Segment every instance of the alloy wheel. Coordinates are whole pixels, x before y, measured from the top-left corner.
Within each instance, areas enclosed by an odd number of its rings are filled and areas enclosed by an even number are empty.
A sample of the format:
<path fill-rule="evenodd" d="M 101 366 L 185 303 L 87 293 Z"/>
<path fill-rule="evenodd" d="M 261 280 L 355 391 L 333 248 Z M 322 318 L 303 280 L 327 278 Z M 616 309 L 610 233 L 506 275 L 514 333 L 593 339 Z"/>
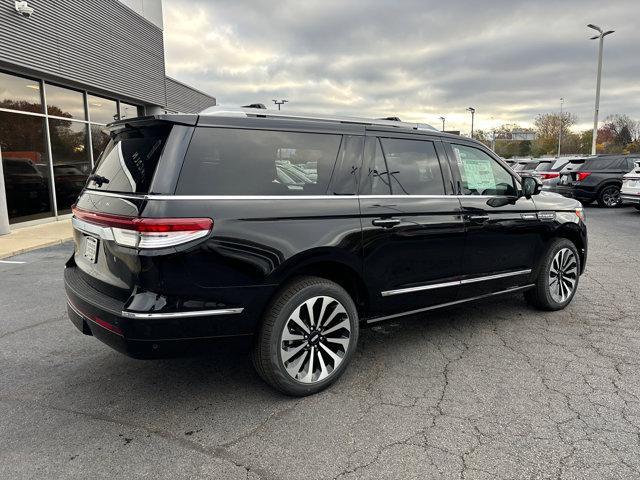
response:
<path fill-rule="evenodd" d="M 621 201 L 620 194 L 620 190 L 615 187 L 607 187 L 602 193 L 602 200 L 606 207 L 614 207 L 618 205 Z"/>
<path fill-rule="evenodd" d="M 335 298 L 328 296 L 316 296 L 305 301 L 295 309 L 286 322 L 280 340 L 280 359 L 289 376 L 302 383 L 315 383 L 326 379 L 334 373 L 345 357 L 350 346 L 351 334 L 350 318 L 344 306 Z"/>
<path fill-rule="evenodd" d="M 549 284 L 551 296 L 556 303 L 563 303 L 570 298 L 576 286 L 578 273 L 578 266 L 577 259 L 573 251 L 568 248 L 561 248 L 555 255 L 551 263 L 549 274 Z"/>

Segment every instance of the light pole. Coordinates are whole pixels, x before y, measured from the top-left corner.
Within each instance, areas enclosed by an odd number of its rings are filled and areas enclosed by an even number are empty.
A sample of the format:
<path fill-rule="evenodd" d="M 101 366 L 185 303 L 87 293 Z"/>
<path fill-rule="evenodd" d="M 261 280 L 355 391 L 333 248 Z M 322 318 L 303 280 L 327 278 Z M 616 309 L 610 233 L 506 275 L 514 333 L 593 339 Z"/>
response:
<path fill-rule="evenodd" d="M 562 131 L 563 129 L 563 103 L 564 99 L 562 96 L 560 99 L 560 113 L 559 122 L 560 122 L 558 138 L 558 150 L 557 157 L 559 158 L 561 154 Z"/>
<path fill-rule="evenodd" d="M 442 130 L 444 133 L 445 127 L 445 119 L 446 121 L 445 117 L 441 116 L 442 117 L 439 117 L 442 122 Z"/>
<path fill-rule="evenodd" d="M 471 112 L 471 137 L 473 140 L 474 126 L 474 122 L 475 108 L 471 107 L 469 107 L 468 106 L 467 111 Z"/>
<path fill-rule="evenodd" d="M 594 117 L 594 123 L 592 145 L 592 155 L 596 154 L 597 135 L 598 127 L 599 102 L 600 98 L 601 74 L 602 68 L 603 46 L 604 37 L 615 32 L 611 30 L 605 32 L 598 26 L 589 23 L 587 26 L 599 32 L 599 35 L 595 35 L 589 39 L 594 40 L 599 39 L 598 69 L 597 72 L 596 95 Z"/>
<path fill-rule="evenodd" d="M 288 100 L 282 99 L 283 100 L 279 100 L 273 99 L 272 101 L 278 106 L 278 110 L 280 111 L 283 104 L 288 103 Z"/>

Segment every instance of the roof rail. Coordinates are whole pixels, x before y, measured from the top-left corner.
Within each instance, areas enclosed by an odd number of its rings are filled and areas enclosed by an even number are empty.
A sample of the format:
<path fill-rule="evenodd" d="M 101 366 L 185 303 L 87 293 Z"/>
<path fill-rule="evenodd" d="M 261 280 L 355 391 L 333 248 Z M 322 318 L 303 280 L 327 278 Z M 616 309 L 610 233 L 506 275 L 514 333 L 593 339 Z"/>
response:
<path fill-rule="evenodd" d="M 357 124 L 381 126 L 419 130 L 439 131 L 432 126 L 424 123 L 409 123 L 396 120 L 397 117 L 390 117 L 383 119 L 376 119 L 357 117 L 317 114 L 312 114 L 286 111 L 288 112 L 242 107 L 234 107 L 215 106 L 202 110 L 199 114 L 205 116 L 238 117 L 250 117 L 273 118 L 333 122 Z M 389 118 L 395 118 L 391 121 Z"/>

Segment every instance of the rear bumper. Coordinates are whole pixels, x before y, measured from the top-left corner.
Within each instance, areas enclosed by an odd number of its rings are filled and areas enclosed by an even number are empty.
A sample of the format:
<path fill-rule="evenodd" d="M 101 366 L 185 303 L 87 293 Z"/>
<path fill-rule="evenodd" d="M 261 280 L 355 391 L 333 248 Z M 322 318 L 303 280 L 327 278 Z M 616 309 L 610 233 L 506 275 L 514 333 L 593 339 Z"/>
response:
<path fill-rule="evenodd" d="M 622 199 L 624 203 L 633 204 L 640 204 L 640 193 L 635 194 L 626 192 L 623 190 L 621 193 L 621 199 Z"/>
<path fill-rule="evenodd" d="M 252 309 L 247 310 L 242 307 L 176 312 L 130 312 L 125 307 L 125 303 L 102 293 L 84 281 L 77 267 L 67 267 L 64 274 L 67 299 L 67 309 L 70 320 L 82 333 L 93 336 L 118 351 L 136 358 L 161 357 L 189 354 L 199 346 L 215 341 L 233 338 L 250 343 L 258 316 L 254 314 Z"/>

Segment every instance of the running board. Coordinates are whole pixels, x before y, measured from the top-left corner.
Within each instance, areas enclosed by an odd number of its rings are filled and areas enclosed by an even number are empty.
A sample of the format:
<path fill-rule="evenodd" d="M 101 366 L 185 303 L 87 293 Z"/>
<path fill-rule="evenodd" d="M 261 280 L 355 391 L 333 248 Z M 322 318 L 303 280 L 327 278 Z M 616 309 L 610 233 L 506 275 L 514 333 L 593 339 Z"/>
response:
<path fill-rule="evenodd" d="M 366 325 L 371 324 L 400 317 L 416 314 L 424 312 L 457 305 L 477 300 L 488 298 L 499 295 L 518 292 L 530 289 L 536 286 L 534 284 L 530 284 L 524 286 L 512 288 L 500 291 L 478 296 L 431 306 L 405 312 L 365 320 Z"/>

